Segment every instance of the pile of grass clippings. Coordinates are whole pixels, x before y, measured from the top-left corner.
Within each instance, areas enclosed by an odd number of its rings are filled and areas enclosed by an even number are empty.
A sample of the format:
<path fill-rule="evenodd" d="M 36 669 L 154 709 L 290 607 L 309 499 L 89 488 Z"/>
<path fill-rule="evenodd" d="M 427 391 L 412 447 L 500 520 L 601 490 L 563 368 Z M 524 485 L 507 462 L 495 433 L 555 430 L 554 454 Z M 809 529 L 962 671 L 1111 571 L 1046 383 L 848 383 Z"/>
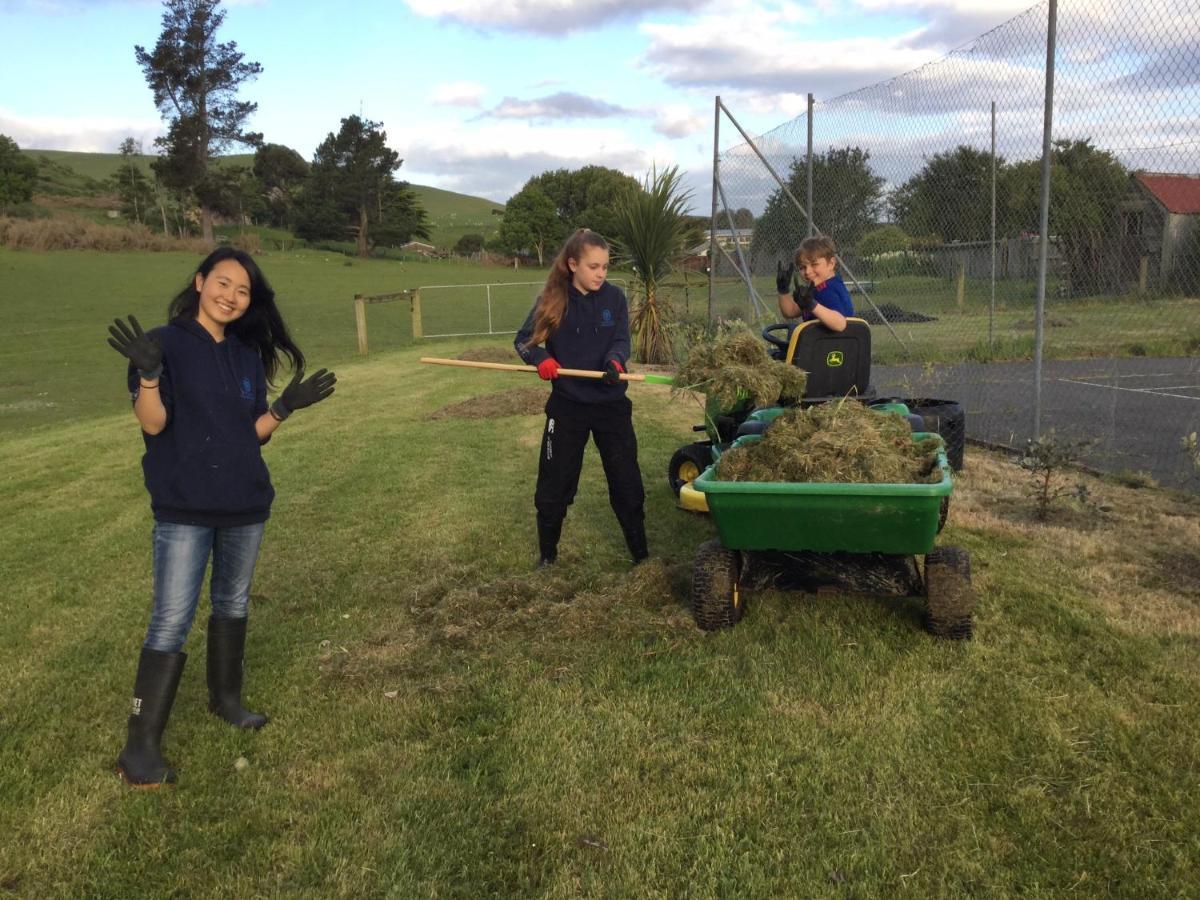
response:
<path fill-rule="evenodd" d="M 797 399 L 803 396 L 807 375 L 803 370 L 773 359 L 768 354 L 763 340 L 741 324 L 722 327 L 713 339 L 694 343 L 685 362 L 677 370 L 674 380 L 676 389 L 701 391 L 725 408 L 733 408 L 748 397 L 757 405 L 773 405 L 783 397 Z"/>
<path fill-rule="evenodd" d="M 540 387 L 524 387 L 487 395 L 481 395 L 456 403 L 445 406 L 431 413 L 429 419 L 457 418 L 476 419 L 498 418 L 512 416 L 541 414 L 544 410 L 549 391 Z"/>
<path fill-rule="evenodd" d="M 855 401 L 844 400 L 806 408 L 791 408 L 779 416 L 764 433 L 761 440 L 728 450 L 719 461 L 715 476 L 723 481 L 826 483 L 936 483 L 942 480 L 936 453 L 941 443 L 936 436 L 914 441 L 908 421 L 897 413 L 873 411 Z"/>

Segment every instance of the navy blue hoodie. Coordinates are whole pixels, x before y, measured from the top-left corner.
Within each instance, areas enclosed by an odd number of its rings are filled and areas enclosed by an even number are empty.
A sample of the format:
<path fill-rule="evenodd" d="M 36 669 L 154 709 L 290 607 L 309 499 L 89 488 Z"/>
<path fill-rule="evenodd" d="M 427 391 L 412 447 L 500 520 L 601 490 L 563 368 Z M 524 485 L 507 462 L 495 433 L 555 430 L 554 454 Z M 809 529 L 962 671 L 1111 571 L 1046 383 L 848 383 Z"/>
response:
<path fill-rule="evenodd" d="M 514 345 L 518 353 L 527 364 L 535 365 L 552 356 L 562 367 L 591 370 L 603 370 L 609 360 L 615 360 L 625 369 L 631 350 L 627 299 L 620 289 L 606 281 L 596 292 L 582 293 L 572 283 L 568 288 L 568 299 L 565 316 L 557 331 L 546 340 L 545 346 L 525 347 L 532 335 L 536 301 L 515 339 Z M 573 377 L 561 377 L 552 381 L 553 392 L 568 399 L 583 403 L 609 403 L 620 399 L 626 394 L 627 384 L 623 381 L 615 385 L 606 385 L 598 380 Z"/>
<path fill-rule="evenodd" d="M 163 370 L 158 389 L 167 412 L 167 425 L 158 435 L 143 434 L 146 450 L 141 463 L 155 519 L 163 522 L 218 527 L 258 523 L 267 520 L 274 494 L 254 423 L 267 410 L 265 369 L 259 354 L 230 333 L 219 343 L 194 319 L 180 318 L 150 332 L 158 337 L 163 349 Z M 127 381 L 135 400 L 139 387 L 137 371 L 130 365 Z"/>

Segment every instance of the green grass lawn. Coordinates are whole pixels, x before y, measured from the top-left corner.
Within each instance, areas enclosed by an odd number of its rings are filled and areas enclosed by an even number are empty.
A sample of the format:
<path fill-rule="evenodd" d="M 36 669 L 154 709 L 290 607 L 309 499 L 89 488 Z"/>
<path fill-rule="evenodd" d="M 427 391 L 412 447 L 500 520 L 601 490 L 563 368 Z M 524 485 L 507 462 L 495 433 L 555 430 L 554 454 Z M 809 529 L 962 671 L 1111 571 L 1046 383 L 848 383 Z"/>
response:
<path fill-rule="evenodd" d="M 118 355 L 106 344 L 108 324 L 117 316 L 136 315 L 144 326 L 164 323 L 168 301 L 187 281 L 199 258 L 187 253 L 141 253 L 109 254 L 86 251 L 27 253 L 0 248 L 0 300 L 12 324 L 0 338 L 0 426 L 7 430 L 118 412 L 128 403 L 118 389 L 125 379 Z M 357 355 L 353 299 L 355 293 L 380 294 L 427 285 L 536 280 L 545 276 L 543 270 L 516 270 L 462 263 L 359 260 L 315 251 L 265 253 L 259 260 L 275 290 L 284 316 L 313 366 L 338 366 Z M 430 292 L 427 313 L 428 331 L 487 331 L 483 288 Z M 411 344 L 411 321 L 407 302 L 370 306 L 368 313 L 370 345 L 377 352 Z M 502 290 L 506 320 L 515 329 L 537 293 L 535 286 Z"/>
<path fill-rule="evenodd" d="M 263 264 L 292 297 L 291 319 L 315 363 L 336 362 L 340 381 L 332 400 L 292 417 L 265 450 L 278 494 L 255 580 L 246 668 L 248 705 L 273 716 L 262 733 L 238 733 L 205 712 L 202 609 L 165 746 L 182 779 L 174 790 L 133 793 L 112 774 L 150 599 L 150 518 L 138 463 L 142 445 L 101 326 L 113 311 L 158 311 L 184 260 L 147 255 L 133 280 L 114 262 L 94 259 L 71 292 L 60 254 L 21 292 L 21 310 L 46 309 L 46 349 L 29 356 L 16 329 L 6 330 L 4 380 L 92 384 L 86 409 L 0 434 L 0 482 L 9 512 L 0 522 L 0 622 L 0 891 L 19 896 L 579 897 L 1186 896 L 1200 879 L 1197 748 L 1200 743 L 1200 576 L 1196 498 L 1090 480 L 1095 507 L 1062 506 L 1047 525 L 1033 521 L 1020 469 L 971 447 L 942 540 L 970 549 L 979 601 L 974 642 L 939 643 L 920 630 L 917 601 L 756 590 L 743 623 L 724 634 L 700 634 L 685 607 L 693 551 L 714 533 L 711 521 L 675 509 L 663 474 L 672 449 L 690 439 L 698 404 L 656 386 L 632 388 L 653 560 L 631 573 L 592 450 L 553 571 L 535 573 L 532 496 L 541 416 L 430 419 L 439 407 L 540 384 L 531 377 L 418 365 L 426 346 L 399 346 L 356 361 L 344 345 L 352 330 L 344 298 L 389 270 L 268 257 Z M 505 338 L 439 341 L 439 356 L 506 343 Z M 0 256 L 5 286 L 15 263 Z"/>

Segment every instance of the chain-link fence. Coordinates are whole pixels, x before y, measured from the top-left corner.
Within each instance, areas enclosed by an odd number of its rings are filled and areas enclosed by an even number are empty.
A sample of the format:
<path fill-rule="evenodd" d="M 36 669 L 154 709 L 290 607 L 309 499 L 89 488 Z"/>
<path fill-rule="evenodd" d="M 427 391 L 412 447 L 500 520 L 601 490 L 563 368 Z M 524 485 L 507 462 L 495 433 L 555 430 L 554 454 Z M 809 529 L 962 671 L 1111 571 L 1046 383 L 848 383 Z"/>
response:
<path fill-rule="evenodd" d="M 1200 427 L 1200 66 L 1200 1 L 1158 0 L 1135 6 L 1110 0 L 1062 0 L 1057 6 L 1048 251 L 1040 386 L 1034 384 L 1042 150 L 1049 9 L 1042 3 L 952 53 L 913 72 L 812 106 L 811 112 L 718 154 L 714 304 L 716 314 L 775 318 L 775 262 L 787 259 L 811 226 L 800 208 L 809 205 L 817 230 L 834 238 L 857 311 L 874 324 L 874 382 L 881 394 L 953 397 L 965 407 L 970 437 L 1020 448 L 1033 434 L 1035 389 L 1040 402 L 1040 430 L 1092 443 L 1086 458 L 1108 470 L 1148 471 L 1164 483 L 1196 485 L 1195 470 L 1180 446 L 1181 437 Z M 734 111 L 726 110 L 720 135 L 733 135 Z"/>

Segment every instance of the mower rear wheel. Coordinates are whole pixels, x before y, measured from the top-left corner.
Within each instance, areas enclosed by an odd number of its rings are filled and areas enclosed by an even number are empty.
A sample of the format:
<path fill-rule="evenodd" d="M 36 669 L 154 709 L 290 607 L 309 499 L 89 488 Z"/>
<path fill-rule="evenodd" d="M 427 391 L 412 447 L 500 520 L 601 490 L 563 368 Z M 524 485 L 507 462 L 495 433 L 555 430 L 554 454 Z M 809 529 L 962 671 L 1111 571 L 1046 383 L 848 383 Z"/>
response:
<path fill-rule="evenodd" d="M 932 549 L 925 557 L 924 572 L 927 607 L 925 619 L 926 629 L 935 636 L 950 639 L 968 639 L 972 636 L 975 596 L 971 581 L 970 560 L 968 551 L 958 547 L 945 546 Z"/>
<path fill-rule="evenodd" d="M 740 590 L 739 580 L 741 567 L 739 554 L 724 547 L 718 538 L 704 543 L 696 553 L 693 571 L 691 593 L 692 613 L 697 624 L 702 630 L 709 631 L 732 627 L 742 619 L 745 609 Z"/>
<path fill-rule="evenodd" d="M 712 461 L 711 442 L 697 442 L 680 447 L 672 457 L 668 466 L 667 477 L 673 493 L 677 498 L 683 486 L 695 480 Z"/>

